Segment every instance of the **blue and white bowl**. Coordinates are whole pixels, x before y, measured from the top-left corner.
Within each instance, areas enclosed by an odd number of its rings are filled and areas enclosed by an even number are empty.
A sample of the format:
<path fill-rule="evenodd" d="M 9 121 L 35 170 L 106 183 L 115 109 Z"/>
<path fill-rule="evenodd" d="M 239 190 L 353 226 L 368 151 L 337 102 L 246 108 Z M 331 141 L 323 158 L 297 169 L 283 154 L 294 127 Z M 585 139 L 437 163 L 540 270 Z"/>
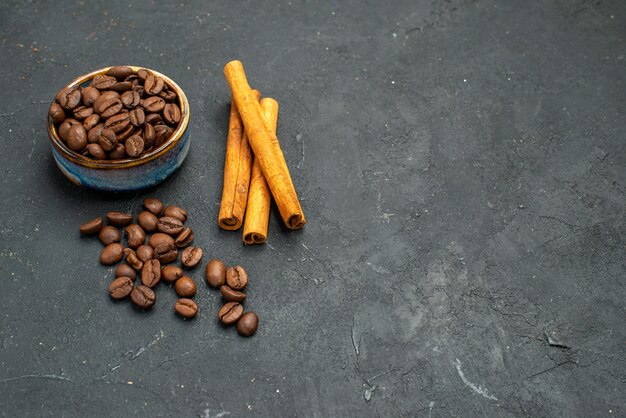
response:
<path fill-rule="evenodd" d="M 136 159 L 108 160 L 101 160 L 93 159 L 75 152 L 68 148 L 59 137 L 51 117 L 48 117 L 48 132 L 55 161 L 60 170 L 69 180 L 78 185 L 93 189 L 105 191 L 131 191 L 151 187 L 163 181 L 179 167 L 187 156 L 190 144 L 189 134 L 187 130 L 189 121 L 189 103 L 182 89 L 168 77 L 149 68 L 150 72 L 162 78 L 178 96 L 178 102 L 181 112 L 181 121 L 171 137 L 159 147 Z M 66 86 L 68 87 L 85 86 L 91 79 L 97 75 L 106 73 L 111 67 L 106 67 L 81 76 Z M 135 72 L 143 67 L 130 66 Z"/>

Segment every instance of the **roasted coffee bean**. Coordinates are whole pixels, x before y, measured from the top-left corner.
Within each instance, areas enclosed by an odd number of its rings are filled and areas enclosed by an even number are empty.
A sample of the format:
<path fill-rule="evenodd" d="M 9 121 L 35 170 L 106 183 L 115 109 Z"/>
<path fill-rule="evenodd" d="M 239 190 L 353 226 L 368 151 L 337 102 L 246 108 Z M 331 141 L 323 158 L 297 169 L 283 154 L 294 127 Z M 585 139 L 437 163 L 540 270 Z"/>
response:
<path fill-rule="evenodd" d="M 229 302 L 233 302 L 242 303 L 247 297 L 245 293 L 231 289 L 230 287 L 224 285 L 220 287 L 220 291 L 224 299 Z"/>
<path fill-rule="evenodd" d="M 138 92 L 130 90 L 132 91 L 127 91 L 122 94 L 120 98 L 121 102 L 122 102 L 123 106 L 129 109 L 133 109 L 140 104 L 141 96 Z"/>
<path fill-rule="evenodd" d="M 87 144 L 86 148 L 89 154 L 90 155 L 94 158 L 100 160 L 106 159 L 107 156 L 105 151 L 103 150 L 102 146 L 97 143 L 93 143 L 91 144 Z"/>
<path fill-rule="evenodd" d="M 134 286 L 131 278 L 124 276 L 122 276 L 115 279 L 109 286 L 109 292 L 110 296 L 114 299 L 122 299 L 128 296 L 132 291 Z"/>
<path fill-rule="evenodd" d="M 218 315 L 219 320 L 225 325 L 231 325 L 238 321 L 241 317 L 243 313 L 243 306 L 236 302 L 228 302 L 219 310 Z"/>
<path fill-rule="evenodd" d="M 253 312 L 250 311 L 243 314 L 237 323 L 237 330 L 238 334 L 244 337 L 248 337 L 254 335 L 258 327 L 259 320 L 257 315 Z"/>
<path fill-rule="evenodd" d="M 102 102 L 99 107 L 97 104 L 98 100 L 94 106 L 94 111 L 102 116 L 102 118 L 107 119 L 117 114 L 122 110 L 123 106 L 119 98 L 113 98 Z"/>
<path fill-rule="evenodd" d="M 139 108 L 138 108 L 131 111 L 130 110 L 129 116 L 130 122 L 133 126 L 137 127 L 142 126 L 145 122 L 145 114 L 143 109 Z"/>
<path fill-rule="evenodd" d="M 122 131 L 116 134 L 116 136 L 118 143 L 120 143 L 124 144 L 127 139 L 133 134 L 135 129 L 133 125 L 129 123 L 127 127 Z"/>
<path fill-rule="evenodd" d="M 99 98 L 101 94 L 100 91 L 93 87 L 88 86 L 88 87 L 83 88 L 81 91 L 82 101 L 84 105 L 90 107 L 94 105 L 95 101 Z"/>
<path fill-rule="evenodd" d="M 164 109 L 165 105 L 165 100 L 157 96 L 152 96 L 147 98 L 143 102 L 143 107 L 147 113 L 159 113 Z"/>
<path fill-rule="evenodd" d="M 155 147 L 158 147 L 165 143 L 169 139 L 173 132 L 173 130 L 169 127 L 165 125 L 156 125 L 154 129 L 155 129 Z"/>
<path fill-rule="evenodd" d="M 130 117 L 128 113 L 120 113 L 107 119 L 104 124 L 104 128 L 113 130 L 116 134 L 126 129 L 131 122 Z"/>
<path fill-rule="evenodd" d="M 125 263 L 122 263 L 117 266 L 115 270 L 115 277 L 119 277 L 124 276 L 129 277 L 132 281 L 133 279 L 134 281 L 137 276 L 137 272 L 129 265 Z"/>
<path fill-rule="evenodd" d="M 164 282 L 169 283 L 174 282 L 180 278 L 184 275 L 183 271 L 180 267 L 172 265 L 167 265 L 162 268 L 161 273 L 161 278 Z"/>
<path fill-rule="evenodd" d="M 187 319 L 192 318 L 196 316 L 198 311 L 198 307 L 196 303 L 192 300 L 187 298 L 182 298 L 177 300 L 174 307 L 176 314 L 182 317 Z"/>
<path fill-rule="evenodd" d="M 227 270 L 225 264 L 221 260 L 217 259 L 213 259 L 209 261 L 206 267 L 205 273 L 206 281 L 211 287 L 218 288 L 224 285 L 226 277 L 226 272 Z"/>
<path fill-rule="evenodd" d="M 167 124 L 171 125 L 175 125 L 180 121 L 181 117 L 181 112 L 178 106 L 172 103 L 169 103 L 164 106 L 163 113 L 163 118 Z"/>
<path fill-rule="evenodd" d="M 189 227 L 185 227 L 181 232 L 176 238 L 175 241 L 175 245 L 180 248 L 186 247 L 188 245 L 193 241 L 194 237 L 193 230 Z"/>
<path fill-rule="evenodd" d="M 131 157 L 137 157 L 143 152 L 144 148 L 144 142 L 142 138 L 138 135 L 133 135 L 127 139 L 125 143 L 126 153 Z"/>
<path fill-rule="evenodd" d="M 80 124 L 75 124 L 70 127 L 66 138 L 68 147 L 74 151 L 80 151 L 86 146 L 87 142 L 87 133 L 84 127 Z"/>
<path fill-rule="evenodd" d="M 62 123 L 65 118 L 65 113 L 63 109 L 58 103 L 54 102 L 52 104 L 49 109 L 49 114 L 55 124 L 59 124 Z"/>
<path fill-rule="evenodd" d="M 72 118 L 66 118 L 61 124 L 58 129 L 57 131 L 59 136 L 63 141 L 67 142 L 67 138 L 71 127 L 77 124 L 81 123 Z"/>
<path fill-rule="evenodd" d="M 103 128 L 98 139 L 98 143 L 102 148 L 103 150 L 108 151 L 112 151 L 118 143 L 116 135 L 113 130 L 108 128 Z"/>
<path fill-rule="evenodd" d="M 141 82 L 145 82 L 146 78 L 151 75 L 150 71 L 146 69 L 139 69 L 137 72 L 137 76 L 140 81 L 141 79 Z"/>
<path fill-rule="evenodd" d="M 151 124 L 147 123 L 145 123 L 143 133 L 144 145 L 145 149 L 150 149 L 154 146 L 156 137 L 156 134 L 154 128 Z"/>
<path fill-rule="evenodd" d="M 58 99 L 58 101 L 61 107 L 66 110 L 72 110 L 80 104 L 81 98 L 81 94 L 79 90 L 75 88 L 67 88 L 62 90 Z"/>
<path fill-rule="evenodd" d="M 145 245 L 140 245 L 136 250 L 137 257 L 142 261 L 145 263 L 145 262 L 154 258 L 154 250 L 151 246 L 147 245 L 143 244 Z"/>
<path fill-rule="evenodd" d="M 196 294 L 197 288 L 195 283 L 190 277 L 186 276 L 182 276 L 182 277 L 178 279 L 175 283 L 174 287 L 177 294 L 181 297 L 192 297 Z"/>
<path fill-rule="evenodd" d="M 105 75 L 101 74 L 103 75 L 96 75 L 93 79 L 90 85 L 90 86 L 95 88 L 101 91 L 109 89 L 118 81 L 113 77 Z"/>
<path fill-rule="evenodd" d="M 80 232 L 84 234 L 91 235 L 97 233 L 102 229 L 103 224 L 103 220 L 101 217 L 97 217 L 93 219 L 80 225 Z"/>
<path fill-rule="evenodd" d="M 129 247 L 135 249 L 141 245 L 144 244 L 146 237 L 144 230 L 140 226 L 136 224 L 130 224 L 124 228 L 125 233 L 127 241 Z"/>
<path fill-rule="evenodd" d="M 141 274 L 141 279 L 143 284 L 151 288 L 155 287 L 160 281 L 161 277 L 161 268 L 160 263 L 157 259 L 153 259 L 144 263 Z"/>
<path fill-rule="evenodd" d="M 145 309 L 150 309 L 154 304 L 156 300 L 156 295 L 152 289 L 144 285 L 140 285 L 131 291 L 131 299 L 134 304 L 140 308 Z"/>
<path fill-rule="evenodd" d="M 135 251 L 130 248 L 125 248 L 124 247 L 123 252 L 126 256 L 126 263 L 130 265 L 131 267 L 137 271 L 140 271 L 143 267 L 144 263 L 140 260 L 135 252 Z"/>
<path fill-rule="evenodd" d="M 109 69 L 106 73 L 106 75 L 116 78 L 116 80 L 121 81 L 126 80 L 127 77 L 131 76 L 133 73 L 133 69 L 127 66 L 114 66 Z"/>
<path fill-rule="evenodd" d="M 125 148 L 123 144 L 118 143 L 114 149 L 110 152 L 109 157 L 113 160 L 125 158 L 126 154 Z"/>
<path fill-rule="evenodd" d="M 155 232 L 158 220 L 157 216 L 151 212 L 147 211 L 142 211 L 138 216 L 138 222 L 145 231 L 150 232 Z"/>
<path fill-rule="evenodd" d="M 228 286 L 234 290 L 238 290 L 239 291 L 245 288 L 248 283 L 248 279 L 247 274 L 244 268 L 240 266 L 233 267 L 229 267 L 226 273 L 226 282 Z"/>
<path fill-rule="evenodd" d="M 120 230 L 112 226 L 108 225 L 102 227 L 99 234 L 99 239 L 105 246 L 115 242 L 121 242 L 121 235 Z"/>
<path fill-rule="evenodd" d="M 163 121 L 161 115 L 156 113 L 152 113 L 145 116 L 145 122 L 155 126 L 163 123 Z"/>
<path fill-rule="evenodd" d="M 152 235 L 149 239 L 149 245 L 156 249 L 157 246 L 164 244 L 175 247 L 174 239 L 170 236 L 166 234 L 157 232 Z"/>
<path fill-rule="evenodd" d="M 184 229 L 183 223 L 179 219 L 167 216 L 162 216 L 164 217 L 159 218 L 157 224 L 157 228 L 160 232 L 165 233 L 169 235 L 177 235 Z"/>
<path fill-rule="evenodd" d="M 143 202 L 143 206 L 150 212 L 158 216 L 162 213 L 164 205 L 163 204 L 159 199 L 153 198 L 145 198 Z"/>
<path fill-rule="evenodd" d="M 91 107 L 81 106 L 77 106 L 77 107 L 73 109 L 73 114 L 74 118 L 80 121 L 84 121 L 87 117 L 92 115 L 93 113 L 93 108 Z"/>
<path fill-rule="evenodd" d="M 166 207 L 163 210 L 163 216 L 170 217 L 177 219 L 184 223 L 188 218 L 188 213 L 185 209 L 175 206 L 171 205 Z"/>
<path fill-rule="evenodd" d="M 99 123 L 88 131 L 88 143 L 98 143 L 99 139 L 101 133 L 104 128 L 104 124 L 103 123 Z"/>
<path fill-rule="evenodd" d="M 100 256 L 100 260 L 101 264 L 108 265 L 114 264 L 121 260 L 123 255 L 123 247 L 119 242 L 115 242 L 106 246 L 102 251 Z"/>
<path fill-rule="evenodd" d="M 130 91 L 132 87 L 132 82 L 122 81 L 121 82 L 117 82 L 113 85 L 110 88 L 111 91 L 119 92 L 120 93 L 128 91 Z"/>
<path fill-rule="evenodd" d="M 176 260 L 178 256 L 178 251 L 175 245 L 171 244 L 164 244 L 157 245 L 154 249 L 154 255 L 155 259 L 159 260 L 162 264 L 166 264 L 172 262 Z"/>
<path fill-rule="evenodd" d="M 163 90 L 164 86 L 164 81 L 160 78 L 151 74 L 145 78 L 144 86 L 144 90 L 146 94 L 151 95 L 157 95 Z"/>
<path fill-rule="evenodd" d="M 201 261 L 203 254 L 202 248 L 198 247 L 190 246 L 181 251 L 181 264 L 188 269 L 195 267 Z"/>
<path fill-rule="evenodd" d="M 133 214 L 116 211 L 109 211 L 106 215 L 108 222 L 113 225 L 120 226 L 125 226 L 131 223 L 133 219 Z"/>
<path fill-rule="evenodd" d="M 159 97 L 163 98 L 166 102 L 172 102 L 176 100 L 177 96 L 175 92 L 163 90 L 159 93 Z"/>
<path fill-rule="evenodd" d="M 100 123 L 100 116 L 97 114 L 92 114 L 86 118 L 83 122 L 83 125 L 88 132 L 88 142 L 90 142 L 89 139 L 89 131 Z"/>

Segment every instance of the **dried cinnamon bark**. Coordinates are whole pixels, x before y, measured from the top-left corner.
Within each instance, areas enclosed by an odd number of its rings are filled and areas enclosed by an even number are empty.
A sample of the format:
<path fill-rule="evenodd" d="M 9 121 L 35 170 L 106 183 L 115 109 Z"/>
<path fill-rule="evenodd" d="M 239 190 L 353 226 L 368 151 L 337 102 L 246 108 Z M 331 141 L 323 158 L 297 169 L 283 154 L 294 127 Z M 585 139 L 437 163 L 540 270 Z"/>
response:
<path fill-rule="evenodd" d="M 252 172 L 243 232 L 243 242 L 246 244 L 260 244 L 266 241 L 270 211 L 271 193 L 262 171 L 259 160 L 255 158 L 253 163 Z M 275 100 L 270 98 L 263 98 L 261 103 L 267 128 L 275 134 L 276 130 L 279 106 Z"/>

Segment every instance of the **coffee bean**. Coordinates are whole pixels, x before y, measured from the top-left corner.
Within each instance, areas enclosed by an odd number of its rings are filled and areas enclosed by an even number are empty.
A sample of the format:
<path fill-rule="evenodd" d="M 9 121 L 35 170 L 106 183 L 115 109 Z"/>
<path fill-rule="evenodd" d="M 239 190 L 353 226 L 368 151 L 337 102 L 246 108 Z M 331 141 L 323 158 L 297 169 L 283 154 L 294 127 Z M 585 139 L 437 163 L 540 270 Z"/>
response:
<path fill-rule="evenodd" d="M 144 148 L 144 141 L 140 136 L 136 135 L 132 135 L 131 137 L 127 139 L 125 143 L 126 153 L 131 157 L 137 157 L 143 152 Z"/>
<path fill-rule="evenodd" d="M 127 241 L 129 247 L 135 249 L 141 245 L 144 244 L 146 237 L 144 230 L 140 226 L 136 224 L 130 224 L 124 228 L 125 233 Z"/>
<path fill-rule="evenodd" d="M 104 128 L 104 124 L 103 123 L 99 123 L 88 131 L 88 143 L 98 143 L 99 139 L 101 133 Z"/>
<path fill-rule="evenodd" d="M 121 242 L 121 235 L 120 230 L 112 226 L 108 225 L 102 227 L 99 234 L 99 239 L 105 246 L 115 242 Z"/>
<path fill-rule="evenodd" d="M 129 265 L 125 263 L 122 263 L 117 266 L 114 273 L 116 278 L 119 277 L 125 276 L 131 278 L 129 279 L 134 280 L 137 276 L 137 272 Z"/>
<path fill-rule="evenodd" d="M 145 79 L 144 90 L 146 94 L 153 95 L 158 95 L 163 89 L 164 85 L 164 81 L 160 78 L 156 76 L 152 75 L 148 75 Z"/>
<path fill-rule="evenodd" d="M 155 131 L 155 147 L 158 147 L 167 142 L 171 135 L 172 135 L 173 131 L 171 128 L 165 125 L 157 125 L 154 127 Z"/>
<path fill-rule="evenodd" d="M 140 271 L 143 267 L 144 263 L 140 260 L 135 252 L 135 251 L 130 248 L 125 248 L 124 247 L 123 252 L 126 256 L 126 263 L 130 265 L 131 267 L 137 271 Z"/>
<path fill-rule="evenodd" d="M 145 309 L 150 309 L 154 304 L 156 300 L 156 295 L 152 289 L 144 285 L 140 285 L 131 291 L 131 299 L 134 304 L 140 308 Z"/>
<path fill-rule="evenodd" d="M 182 317 L 187 319 L 192 318 L 196 316 L 198 311 L 198 307 L 196 303 L 192 300 L 187 298 L 182 298 L 177 300 L 174 307 L 176 314 Z"/>
<path fill-rule="evenodd" d="M 165 207 L 163 210 L 163 216 L 170 217 L 177 219 L 184 223 L 188 218 L 188 214 L 186 210 L 182 208 L 175 206 L 170 205 L 170 206 Z"/>
<path fill-rule="evenodd" d="M 144 207 L 149 211 L 157 216 L 159 216 L 160 215 L 162 211 L 164 206 L 162 202 L 158 199 L 154 198 L 146 198 L 143 202 Z"/>
<path fill-rule="evenodd" d="M 67 144 L 70 149 L 74 151 L 80 151 L 86 146 L 87 142 L 87 134 L 85 128 L 81 124 L 77 124 L 70 127 L 67 136 Z"/>
<path fill-rule="evenodd" d="M 82 121 L 93 114 L 93 108 L 91 107 L 81 106 L 77 106 L 77 107 L 73 109 L 73 114 L 74 118 L 80 121 Z"/>
<path fill-rule="evenodd" d="M 139 108 L 130 111 L 129 116 L 130 122 L 133 126 L 137 127 L 142 126 L 145 122 L 145 114 L 143 109 Z"/>
<path fill-rule="evenodd" d="M 224 285 L 220 287 L 220 291 L 224 299 L 229 302 L 235 302 L 242 303 L 246 298 L 247 297 L 245 293 L 231 289 L 231 288 L 225 285 Z"/>
<path fill-rule="evenodd" d="M 126 91 L 121 95 L 120 99 L 124 107 L 128 108 L 129 109 L 133 109 L 139 105 L 141 99 L 141 95 L 138 92 L 134 91 Z"/>
<path fill-rule="evenodd" d="M 49 110 L 49 114 L 55 124 L 59 124 L 62 123 L 65 118 L 65 113 L 63 109 L 58 103 L 54 102 L 50 107 Z"/>
<path fill-rule="evenodd" d="M 101 264 L 108 265 L 114 264 L 122 259 L 123 251 L 123 247 L 119 242 L 115 242 L 106 246 L 102 251 L 100 256 L 100 260 Z"/>
<path fill-rule="evenodd" d="M 91 235 L 97 233 L 102 229 L 103 224 L 103 220 L 101 217 L 97 217 L 93 219 L 80 225 L 80 232 L 84 234 Z"/>
<path fill-rule="evenodd" d="M 164 282 L 169 283 L 174 282 L 180 278 L 184 275 L 183 271 L 180 267 L 171 265 L 167 265 L 162 268 L 161 273 L 161 277 Z"/>
<path fill-rule="evenodd" d="M 150 149 L 154 146 L 156 138 L 156 134 L 154 129 L 152 125 L 148 123 L 145 123 L 143 133 L 144 142 L 144 146 L 146 149 Z"/>
<path fill-rule="evenodd" d="M 189 227 L 185 227 L 181 232 L 176 238 L 175 241 L 175 245 L 180 248 L 186 247 L 188 245 L 193 241 L 194 237 L 193 230 Z"/>
<path fill-rule="evenodd" d="M 243 306 L 238 303 L 234 302 L 228 302 L 219 310 L 218 315 L 219 320 L 225 325 L 229 325 L 233 324 L 239 320 L 243 313 Z"/>
<path fill-rule="evenodd" d="M 196 294 L 197 288 L 195 283 L 190 277 L 186 276 L 181 276 L 175 283 L 174 287 L 177 294 L 181 297 L 192 297 Z"/>
<path fill-rule="evenodd" d="M 174 244 L 169 244 L 166 243 L 158 245 L 154 249 L 154 257 L 159 260 L 162 264 L 166 264 L 175 261 L 178 257 L 178 250 Z"/>
<path fill-rule="evenodd" d="M 66 118 L 61 124 L 58 129 L 57 131 L 60 138 L 65 142 L 67 142 L 67 138 L 69 133 L 70 128 L 74 125 L 79 124 L 81 123 L 72 118 Z"/>
<path fill-rule="evenodd" d="M 122 276 L 115 279 L 109 286 L 109 292 L 110 296 L 114 299 L 122 299 L 128 296 L 132 292 L 133 288 L 133 282 L 131 278 L 124 276 Z"/>
<path fill-rule="evenodd" d="M 155 126 L 163 123 L 163 120 L 160 114 L 154 113 L 152 113 L 145 116 L 145 122 Z"/>
<path fill-rule="evenodd" d="M 117 80 L 113 77 L 102 74 L 100 75 L 96 75 L 93 79 L 90 85 L 90 86 L 102 91 L 103 90 L 107 90 L 117 82 Z"/>
<path fill-rule="evenodd" d="M 160 263 L 157 259 L 153 259 L 144 263 L 141 274 L 141 279 L 143 284 L 151 288 L 155 287 L 160 281 L 161 277 L 161 268 Z"/>
<path fill-rule="evenodd" d="M 138 222 L 145 231 L 150 232 L 155 232 L 158 220 L 157 216 L 152 213 L 148 211 L 142 211 L 138 216 Z"/>
<path fill-rule="evenodd" d="M 226 266 L 221 260 L 217 259 L 213 259 L 209 261 L 206 267 L 205 273 L 206 281 L 211 287 L 218 288 L 224 285 L 226 276 Z"/>
<path fill-rule="evenodd" d="M 94 111 L 102 116 L 102 118 L 107 119 L 117 114 L 122 110 L 123 106 L 121 100 L 118 98 L 114 98 L 103 101 L 99 106 L 94 105 Z"/>
<path fill-rule="evenodd" d="M 172 103 L 169 103 L 164 106 L 163 113 L 163 118 L 167 124 L 172 125 L 178 124 L 181 118 L 181 112 L 178 106 Z"/>
<path fill-rule="evenodd" d="M 147 79 L 147 77 L 151 75 L 150 71 L 146 69 L 139 69 L 137 72 L 137 78 L 143 82 Z"/>
<path fill-rule="evenodd" d="M 243 314 L 237 323 L 237 330 L 238 334 L 244 337 L 248 337 L 254 335 L 258 327 L 259 320 L 257 315 L 253 312 L 250 311 Z"/>
<path fill-rule="evenodd" d="M 93 128 L 98 125 L 100 120 L 100 116 L 97 114 L 92 114 L 86 118 L 83 122 L 84 129 L 85 128 L 88 132 L 88 142 L 90 142 L 89 139 L 89 131 Z"/>
<path fill-rule="evenodd" d="M 174 240 L 172 237 L 166 234 L 162 233 L 154 233 L 149 239 L 149 245 L 156 249 L 157 246 L 164 244 L 175 247 Z"/>
<path fill-rule="evenodd" d="M 122 131 L 116 134 L 116 138 L 118 142 L 119 143 L 124 144 L 127 139 L 131 136 L 132 136 L 136 128 L 129 123 L 127 127 Z M 125 152 L 125 147 L 124 150 Z"/>
<path fill-rule="evenodd" d="M 101 95 L 100 91 L 93 87 L 88 86 L 88 87 L 83 88 L 81 91 L 82 101 L 85 106 L 91 107 L 100 96 Z"/>
<path fill-rule="evenodd" d="M 116 134 L 126 129 L 131 122 L 130 118 L 128 113 L 119 113 L 119 114 L 112 116 L 106 120 L 104 124 L 104 128 L 113 130 Z"/>
<path fill-rule="evenodd" d="M 145 245 L 140 245 L 136 250 L 137 257 L 142 261 L 145 263 L 147 261 L 154 258 L 154 250 L 151 246 L 147 245 L 143 244 Z"/>
<path fill-rule="evenodd" d="M 123 144 L 118 143 L 115 148 L 111 151 L 109 155 L 112 160 L 120 159 L 125 158 L 126 154 L 125 148 Z"/>
<path fill-rule="evenodd" d="M 133 73 L 133 69 L 127 66 L 114 66 L 109 69 L 106 73 L 106 75 L 116 78 L 116 80 L 120 81 L 124 80 Z"/>
<path fill-rule="evenodd" d="M 248 283 L 248 279 L 247 274 L 244 268 L 240 266 L 231 267 L 227 270 L 226 275 L 226 282 L 231 289 L 240 291 L 245 288 Z"/>
<path fill-rule="evenodd" d="M 86 148 L 89 154 L 94 158 L 100 160 L 106 159 L 106 153 L 103 149 L 99 144 L 95 143 L 96 144 L 88 144 Z"/>
<path fill-rule="evenodd" d="M 177 96 L 175 92 L 171 91 L 162 91 L 159 93 L 159 97 L 163 98 L 166 102 L 172 102 L 176 100 Z"/>
<path fill-rule="evenodd" d="M 118 143 L 115 132 L 111 129 L 107 128 L 103 128 L 98 139 L 98 143 L 102 148 L 102 149 L 106 151 L 110 151 L 114 149 Z"/>
<path fill-rule="evenodd" d="M 181 264 L 188 269 L 195 267 L 201 261 L 203 254 L 202 248 L 198 247 L 191 246 L 184 249 L 181 254 Z"/>
<path fill-rule="evenodd" d="M 108 222 L 113 225 L 120 226 L 125 226 L 131 223 L 133 219 L 133 214 L 116 211 L 109 211 L 106 215 Z"/>
<path fill-rule="evenodd" d="M 182 222 L 178 219 L 167 216 L 159 218 L 157 224 L 157 228 L 160 232 L 165 233 L 169 235 L 177 235 L 182 231 L 184 227 Z"/>
<path fill-rule="evenodd" d="M 147 113 L 159 113 L 164 109 L 165 105 L 165 100 L 157 96 L 152 96 L 145 99 L 143 103 L 143 107 Z"/>
<path fill-rule="evenodd" d="M 66 88 L 60 92 L 60 97 L 59 95 L 58 101 L 61 107 L 66 110 L 71 110 L 78 106 L 81 100 L 81 94 L 79 90 L 75 88 Z"/>
<path fill-rule="evenodd" d="M 121 93 L 128 91 L 130 91 L 132 87 L 132 82 L 122 81 L 121 82 L 117 82 L 109 88 L 112 92 L 113 91 Z"/>

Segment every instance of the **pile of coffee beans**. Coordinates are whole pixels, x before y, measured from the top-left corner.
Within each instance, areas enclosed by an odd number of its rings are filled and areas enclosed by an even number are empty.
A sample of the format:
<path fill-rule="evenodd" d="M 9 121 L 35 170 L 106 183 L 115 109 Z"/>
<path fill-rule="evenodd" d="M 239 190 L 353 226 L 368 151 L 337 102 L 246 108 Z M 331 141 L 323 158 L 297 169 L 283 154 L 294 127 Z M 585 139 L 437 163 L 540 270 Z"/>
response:
<path fill-rule="evenodd" d="M 246 337 L 254 335 L 257 329 L 259 320 L 257 315 L 251 311 L 244 312 L 243 304 L 248 296 L 243 292 L 248 283 L 248 277 L 244 268 L 240 266 L 232 266 L 227 268 L 223 261 L 217 259 L 213 259 L 207 264 L 205 272 L 206 280 L 209 286 L 220 290 L 225 303 L 218 313 L 218 317 L 222 324 L 227 325 L 237 324 L 237 332 L 242 336 Z"/>
<path fill-rule="evenodd" d="M 112 159 L 137 158 L 165 143 L 174 132 L 182 118 L 177 94 L 164 80 L 146 69 L 140 69 L 136 72 L 125 66 L 111 67 L 105 74 L 95 76 L 87 86 L 65 88 L 58 92 L 49 110 L 49 115 L 55 125 L 59 138 L 73 151 L 97 160 Z"/>
<path fill-rule="evenodd" d="M 198 305 L 191 299 L 195 296 L 197 288 L 194 280 L 186 275 L 183 269 L 191 269 L 200 263 L 204 251 L 199 247 L 190 245 L 194 238 L 193 229 L 184 225 L 188 218 L 187 211 L 177 206 L 166 206 L 158 199 L 148 198 L 143 201 L 145 210 L 139 213 L 135 224 L 133 214 L 114 211 L 106 213 L 107 226 L 101 216 L 80 225 L 80 232 L 87 235 L 97 235 L 104 246 L 100 256 L 100 262 L 105 265 L 112 265 L 121 261 L 125 257 L 125 262 L 118 265 L 115 270 L 115 279 L 109 286 L 109 293 L 112 299 L 123 299 L 129 296 L 132 302 L 141 309 L 150 309 L 156 301 L 155 289 L 161 281 L 174 285 L 174 289 L 179 297 L 174 306 L 175 313 L 184 318 L 194 318 L 198 311 Z M 180 250 L 181 266 L 172 265 L 179 257 Z M 120 227 L 124 231 L 126 246 L 122 245 L 122 234 Z M 140 282 L 135 285 L 137 277 Z"/>

